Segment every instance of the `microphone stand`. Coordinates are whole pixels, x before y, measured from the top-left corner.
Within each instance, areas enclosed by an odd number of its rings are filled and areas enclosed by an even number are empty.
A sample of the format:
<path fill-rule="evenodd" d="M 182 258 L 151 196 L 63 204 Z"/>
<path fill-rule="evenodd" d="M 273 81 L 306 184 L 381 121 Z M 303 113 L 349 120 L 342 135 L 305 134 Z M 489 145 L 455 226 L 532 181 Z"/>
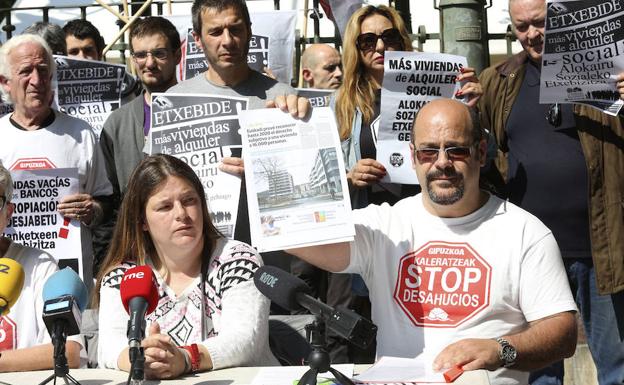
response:
<path fill-rule="evenodd" d="M 354 385 L 354 383 L 346 376 L 337 370 L 331 367 L 331 359 L 326 346 L 326 332 L 325 324 L 318 315 L 312 323 L 305 326 L 308 341 L 312 348 L 307 360 L 310 368 L 299 380 L 299 385 L 317 385 L 317 374 L 329 371 L 333 374 L 338 384 L 343 385 Z"/>
<path fill-rule="evenodd" d="M 127 385 L 131 384 L 136 385 L 142 384 L 144 380 L 144 367 L 145 361 L 144 350 L 137 341 L 132 341 L 129 350 L 129 357 L 131 364 Z"/>
<path fill-rule="evenodd" d="M 66 343 L 65 326 L 63 322 L 55 322 L 52 337 L 52 342 L 54 349 L 54 373 L 38 385 L 44 385 L 52 381 L 54 385 L 56 385 L 56 380 L 58 376 L 65 380 L 65 385 L 69 382 L 75 385 L 81 385 L 78 381 L 69 374 L 69 369 L 65 353 Z"/>

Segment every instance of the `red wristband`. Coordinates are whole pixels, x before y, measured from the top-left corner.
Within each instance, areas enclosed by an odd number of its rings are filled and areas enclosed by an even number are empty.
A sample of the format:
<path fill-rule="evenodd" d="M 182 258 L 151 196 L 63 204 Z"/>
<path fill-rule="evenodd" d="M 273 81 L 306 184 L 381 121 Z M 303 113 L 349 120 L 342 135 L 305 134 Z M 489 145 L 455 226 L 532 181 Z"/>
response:
<path fill-rule="evenodd" d="M 191 373 L 197 372 L 199 369 L 201 360 L 199 350 L 197 344 L 190 344 L 192 345 L 185 346 L 181 346 L 181 348 L 183 348 L 189 353 L 191 360 Z"/>

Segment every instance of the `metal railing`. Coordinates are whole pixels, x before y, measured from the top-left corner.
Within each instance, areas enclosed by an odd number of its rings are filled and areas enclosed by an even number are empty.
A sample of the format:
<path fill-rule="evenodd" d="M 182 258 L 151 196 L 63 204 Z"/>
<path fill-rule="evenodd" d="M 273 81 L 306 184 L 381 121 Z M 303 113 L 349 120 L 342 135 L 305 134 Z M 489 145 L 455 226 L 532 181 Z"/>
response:
<path fill-rule="evenodd" d="M 320 27 L 320 20 L 325 16 L 320 9 L 319 0 L 313 0 L 310 8 L 305 10 L 306 18 L 312 21 L 313 35 L 309 37 L 304 35 L 295 40 L 296 68 L 300 66 L 300 57 L 305 45 L 315 43 L 324 43 L 335 44 L 338 48 L 341 44 L 340 36 L 336 29 L 333 36 L 321 36 Z M 0 15 L 4 15 L 4 23 L 2 27 L 7 39 L 11 38 L 16 28 L 12 23 L 13 13 L 20 12 L 37 11 L 41 12 L 41 20 L 49 23 L 51 11 L 60 11 L 70 9 L 78 9 L 82 19 L 87 19 L 88 10 L 92 8 L 104 8 L 100 3 L 86 5 L 74 5 L 8 8 L 0 8 Z M 428 40 L 441 40 L 441 33 L 427 33 L 425 25 L 419 25 L 415 33 L 409 35 L 415 43 L 421 51 Z M 488 40 L 505 40 L 507 44 L 507 56 L 512 55 L 512 42 L 516 39 L 509 25 L 505 33 L 495 33 L 491 34 L 485 31 Z M 126 63 L 128 46 L 122 33 L 119 39 L 110 49 L 118 52 L 122 63 Z M 172 3 L 164 0 L 154 0 L 144 15 L 152 15 L 155 8 L 155 15 L 165 15 L 165 6 Z M 400 11 L 399 7 L 404 7 L 403 12 L 407 25 L 411 27 L 411 16 L 409 12 L 409 1 L 399 0 L 390 0 L 388 5 L 395 6 Z M 130 1 L 125 4 L 119 2 L 106 4 L 113 9 L 117 8 L 119 14 L 124 14 L 124 6 L 133 9 L 144 5 L 145 1 Z M 191 4 L 193 0 L 176 0 L 172 4 Z M 274 9 L 280 10 L 280 0 L 273 0 Z M 117 24 L 121 31 L 126 23 L 118 18 Z M 294 76 L 298 78 L 298 71 L 294 71 Z M 433 7 L 437 8 L 435 0 Z"/>

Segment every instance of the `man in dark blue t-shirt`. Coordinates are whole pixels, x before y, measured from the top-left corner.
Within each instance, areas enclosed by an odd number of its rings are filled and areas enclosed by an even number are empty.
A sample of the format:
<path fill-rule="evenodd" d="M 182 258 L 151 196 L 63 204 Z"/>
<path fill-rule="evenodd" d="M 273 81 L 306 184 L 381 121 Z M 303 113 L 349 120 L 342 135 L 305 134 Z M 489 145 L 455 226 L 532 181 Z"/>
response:
<path fill-rule="evenodd" d="M 624 280 L 615 278 L 624 275 L 624 254 L 615 247 L 617 234 L 608 234 L 609 228 L 616 229 L 624 222 L 624 218 L 606 214 L 608 204 L 601 196 L 618 193 L 617 173 L 622 173 L 618 162 L 610 163 L 609 159 L 621 159 L 624 163 L 624 148 L 608 148 L 609 154 L 604 153 L 608 144 L 600 130 L 604 130 L 620 141 L 624 138 L 622 117 L 609 118 L 597 112 L 583 113 L 580 106 L 569 104 L 539 105 L 540 77 L 546 10 L 545 0 L 509 0 L 509 11 L 516 35 L 524 50 L 501 64 L 486 69 L 480 78 L 486 92 L 480 101 L 480 109 L 487 126 L 495 133 L 502 156 L 497 161 L 500 171 L 506 175 L 505 194 L 509 200 L 534 214 L 551 229 L 560 248 L 576 300 L 582 315 L 590 349 L 596 364 L 600 385 L 624 384 Z M 532 384 L 562 384 L 563 366 L 562 362 L 535 374 L 530 379 Z M 624 74 L 619 74 L 618 87 L 620 94 L 624 94 Z"/>

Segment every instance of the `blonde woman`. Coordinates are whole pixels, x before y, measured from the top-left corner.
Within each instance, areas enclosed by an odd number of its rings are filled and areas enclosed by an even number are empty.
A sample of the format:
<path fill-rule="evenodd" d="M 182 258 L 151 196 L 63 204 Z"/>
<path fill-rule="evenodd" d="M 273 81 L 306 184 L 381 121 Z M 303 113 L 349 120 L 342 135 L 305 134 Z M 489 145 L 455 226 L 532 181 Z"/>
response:
<path fill-rule="evenodd" d="M 347 171 L 353 208 L 362 208 L 372 203 L 379 204 L 386 202 L 392 204 L 403 198 L 419 192 L 419 185 L 382 184 L 378 182 L 386 173 L 382 164 L 376 161 L 376 130 L 372 128 L 379 116 L 381 88 L 384 72 L 384 51 L 413 51 L 412 45 L 403 21 L 395 9 L 384 5 L 376 6 L 369 5 L 360 9 L 352 15 L 345 31 L 343 58 L 344 73 L 343 84 L 336 93 L 335 108 Z M 458 80 L 465 83 L 457 96 L 468 95 L 469 105 L 475 105 L 482 91 L 472 68 L 465 68 L 464 72 L 458 75 Z"/>

